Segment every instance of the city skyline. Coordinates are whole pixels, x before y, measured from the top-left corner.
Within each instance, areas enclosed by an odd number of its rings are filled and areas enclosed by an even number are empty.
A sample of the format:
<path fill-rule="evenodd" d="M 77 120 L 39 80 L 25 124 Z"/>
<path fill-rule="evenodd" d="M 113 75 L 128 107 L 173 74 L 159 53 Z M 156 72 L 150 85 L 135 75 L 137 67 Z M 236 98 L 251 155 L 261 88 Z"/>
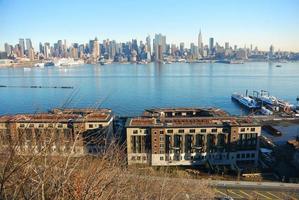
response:
<path fill-rule="evenodd" d="M 251 45 L 256 46 L 261 50 L 268 50 L 270 45 L 274 46 L 275 50 L 299 52 L 299 40 L 297 36 L 299 32 L 298 23 L 298 15 L 296 11 L 299 7 L 297 2 L 291 0 L 283 1 L 245 1 L 241 2 L 232 0 L 224 2 L 215 0 L 211 3 L 191 0 L 187 2 L 167 1 L 160 2 L 155 0 L 151 1 L 139 2 L 134 0 L 129 2 L 118 2 L 114 1 L 104 2 L 89 1 L 89 3 L 72 2 L 68 1 L 37 2 L 31 1 L 22 2 L 1 0 L 0 5 L 0 17 L 2 23 L 0 49 L 4 51 L 4 43 L 17 43 L 19 38 L 30 38 L 34 41 L 33 46 L 37 50 L 39 42 L 48 42 L 53 43 L 60 39 L 65 39 L 70 43 L 84 43 L 97 35 L 100 41 L 108 38 L 118 41 L 130 41 L 132 38 L 145 41 L 145 37 L 149 34 L 153 38 L 155 33 L 161 33 L 167 36 L 167 43 L 179 45 L 182 41 L 188 47 L 193 41 L 196 45 L 199 29 L 202 33 L 202 40 L 204 44 L 209 44 L 209 38 L 213 37 L 214 41 L 224 46 L 226 42 L 242 47 Z M 154 6 L 154 9 L 149 9 L 149 6 Z M 47 11 L 39 8 L 46 7 Z M 29 9 L 32 12 L 24 12 Z"/>

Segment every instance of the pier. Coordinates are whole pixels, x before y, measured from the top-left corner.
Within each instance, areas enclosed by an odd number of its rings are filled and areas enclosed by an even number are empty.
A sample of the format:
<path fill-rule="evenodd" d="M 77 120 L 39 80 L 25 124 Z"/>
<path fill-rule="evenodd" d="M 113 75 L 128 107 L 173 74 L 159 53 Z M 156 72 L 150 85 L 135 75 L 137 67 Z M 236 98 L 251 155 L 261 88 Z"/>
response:
<path fill-rule="evenodd" d="M 56 89 L 72 89 L 75 87 L 71 86 L 39 86 L 35 85 L 29 86 L 12 86 L 4 85 L 0 85 L 0 88 L 41 88 Z"/>

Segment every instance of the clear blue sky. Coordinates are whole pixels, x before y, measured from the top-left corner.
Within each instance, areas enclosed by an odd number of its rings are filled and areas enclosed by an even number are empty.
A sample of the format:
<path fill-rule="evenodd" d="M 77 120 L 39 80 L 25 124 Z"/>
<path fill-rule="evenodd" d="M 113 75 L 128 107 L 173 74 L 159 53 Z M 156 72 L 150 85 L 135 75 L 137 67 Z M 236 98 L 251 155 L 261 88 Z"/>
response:
<path fill-rule="evenodd" d="M 5 42 L 12 44 L 17 43 L 19 38 L 31 38 L 35 47 L 40 42 L 55 42 L 59 39 L 67 39 L 68 43 L 77 42 L 83 43 L 96 36 L 101 40 L 108 38 L 120 41 L 126 41 L 134 38 L 145 40 L 147 33 L 153 37 L 154 33 L 166 34 L 168 43 L 178 43 L 183 41 L 187 44 L 197 41 L 197 35 L 200 28 L 202 31 L 204 44 L 208 44 L 208 37 L 214 37 L 222 46 L 226 41 L 241 46 L 252 44 L 264 50 L 268 49 L 271 43 L 276 49 L 299 51 L 299 0 L 293 0 L 170 0 L 47 0 L 0 0 L 0 49 L 4 50 L 3 46 Z"/>

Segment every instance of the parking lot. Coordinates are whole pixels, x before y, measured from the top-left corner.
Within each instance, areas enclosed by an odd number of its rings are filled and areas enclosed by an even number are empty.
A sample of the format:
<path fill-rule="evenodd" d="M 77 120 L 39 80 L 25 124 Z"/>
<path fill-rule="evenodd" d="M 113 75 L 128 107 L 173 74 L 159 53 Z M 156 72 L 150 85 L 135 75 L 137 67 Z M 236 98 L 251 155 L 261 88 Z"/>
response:
<path fill-rule="evenodd" d="M 215 188 L 216 197 L 222 197 L 229 196 L 233 198 L 234 199 L 250 199 L 269 200 L 299 200 L 299 192 L 297 191 L 292 192 L 282 191 L 269 191 L 265 190 L 239 189 L 231 189 L 217 188 L 216 190 Z"/>

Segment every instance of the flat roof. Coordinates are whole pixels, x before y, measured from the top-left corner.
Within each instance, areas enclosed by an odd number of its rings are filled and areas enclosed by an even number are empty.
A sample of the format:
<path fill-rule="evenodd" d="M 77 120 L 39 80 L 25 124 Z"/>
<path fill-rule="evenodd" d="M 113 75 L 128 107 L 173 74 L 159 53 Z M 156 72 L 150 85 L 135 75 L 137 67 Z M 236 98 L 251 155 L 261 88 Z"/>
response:
<path fill-rule="evenodd" d="M 257 126 L 258 124 L 253 121 L 254 120 L 241 118 L 233 117 L 192 117 L 170 118 L 162 119 L 153 117 L 151 118 L 142 117 L 139 117 L 135 118 L 129 118 L 126 124 L 127 127 L 211 127 L 224 126 L 226 123 L 232 126 Z"/>
<path fill-rule="evenodd" d="M 148 116 L 151 114 L 160 113 L 165 112 L 163 113 L 170 112 L 205 112 L 212 116 L 217 117 L 215 116 L 221 117 L 225 117 L 229 116 L 229 114 L 223 110 L 219 108 L 215 108 L 211 107 L 211 108 L 191 107 L 193 108 L 187 107 L 180 107 L 176 108 L 159 108 L 147 109 L 144 111 L 144 115 L 147 116 Z"/>
<path fill-rule="evenodd" d="M 112 117 L 111 113 L 103 112 L 94 112 L 85 115 L 75 114 L 69 114 L 61 113 L 57 114 L 49 113 L 26 114 L 8 115 L 0 116 L 0 122 L 8 122 L 29 123 L 41 123 L 46 122 L 50 123 L 61 122 L 69 122 L 67 121 L 72 120 L 75 122 L 105 122 L 109 121 Z"/>

